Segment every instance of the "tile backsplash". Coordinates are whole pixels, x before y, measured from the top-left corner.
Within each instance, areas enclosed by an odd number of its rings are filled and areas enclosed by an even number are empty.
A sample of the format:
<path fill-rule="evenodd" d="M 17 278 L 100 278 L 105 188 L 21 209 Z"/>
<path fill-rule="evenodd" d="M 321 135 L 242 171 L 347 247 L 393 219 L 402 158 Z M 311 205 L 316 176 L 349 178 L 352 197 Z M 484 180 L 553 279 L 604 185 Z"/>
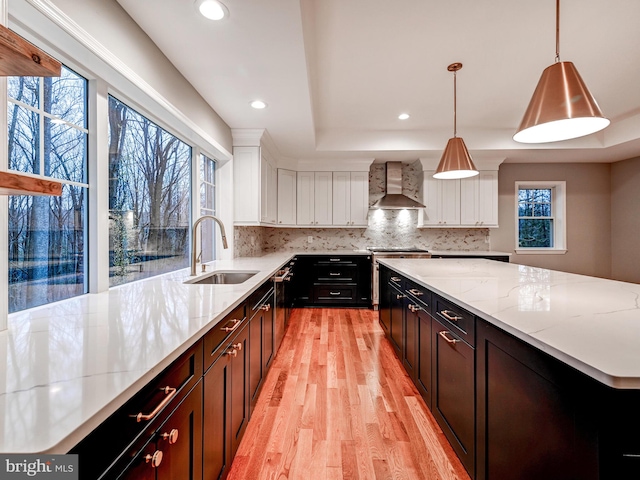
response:
<path fill-rule="evenodd" d="M 404 247 L 415 246 L 432 250 L 449 250 L 472 251 L 490 250 L 490 229 L 438 228 L 417 228 L 418 210 L 370 210 L 367 228 L 287 228 L 265 227 L 234 227 L 235 257 L 256 256 L 277 251 L 312 251 L 348 249 L 363 249 L 368 246 L 387 247 Z M 422 182 L 422 170 L 420 162 L 403 165 L 403 194 L 420 201 L 420 186 Z M 371 205 L 385 193 L 385 164 L 372 164 L 369 176 L 369 196 Z"/>

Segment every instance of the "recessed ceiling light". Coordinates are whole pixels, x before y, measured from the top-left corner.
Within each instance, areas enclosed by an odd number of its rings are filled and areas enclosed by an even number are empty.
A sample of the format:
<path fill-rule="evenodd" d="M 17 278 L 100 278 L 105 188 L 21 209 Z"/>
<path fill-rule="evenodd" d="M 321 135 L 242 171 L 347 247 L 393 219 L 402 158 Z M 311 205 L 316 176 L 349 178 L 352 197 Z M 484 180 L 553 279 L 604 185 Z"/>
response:
<path fill-rule="evenodd" d="M 262 109 L 266 108 L 267 104 L 264 102 L 260 100 L 255 100 L 250 103 L 250 105 L 255 109 Z"/>
<path fill-rule="evenodd" d="M 230 14 L 226 6 L 220 2 L 216 0 L 196 0 L 196 4 L 200 13 L 208 19 L 213 20 L 220 20 L 224 18 Z"/>
<path fill-rule="evenodd" d="M 410 115 L 406 113 L 400 113 L 402 114 L 398 115 L 398 119 L 402 120 L 406 120 L 406 119 L 410 118 Z"/>

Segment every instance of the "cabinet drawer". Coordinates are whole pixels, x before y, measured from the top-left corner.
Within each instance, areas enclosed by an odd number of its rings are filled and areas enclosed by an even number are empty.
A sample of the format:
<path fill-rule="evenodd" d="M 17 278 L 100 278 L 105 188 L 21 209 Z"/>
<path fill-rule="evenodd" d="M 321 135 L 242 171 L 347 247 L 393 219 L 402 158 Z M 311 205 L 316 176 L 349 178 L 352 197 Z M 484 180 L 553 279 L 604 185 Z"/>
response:
<path fill-rule="evenodd" d="M 429 313 L 433 312 L 432 311 L 432 295 L 431 291 L 424 287 L 420 285 L 414 283 L 408 280 L 406 280 L 404 289 L 406 294 L 409 301 L 414 303 L 422 309 Z"/>
<path fill-rule="evenodd" d="M 211 365 L 215 359 L 215 353 L 220 347 L 224 345 L 226 339 L 239 330 L 246 319 L 246 309 L 244 303 L 237 307 L 228 315 L 214 326 L 204 337 L 204 370 L 206 371 Z"/>
<path fill-rule="evenodd" d="M 318 303 L 328 304 L 335 303 L 354 302 L 356 299 L 356 285 L 319 285 L 314 288 L 314 301 Z"/>
<path fill-rule="evenodd" d="M 453 303 L 446 300 L 439 296 L 434 294 L 433 297 L 433 308 L 432 315 L 442 323 L 450 328 L 467 343 L 472 346 L 475 346 L 475 316 Z"/>
<path fill-rule="evenodd" d="M 143 443 L 147 442 L 149 437 L 145 432 L 154 432 L 202 377 L 202 357 L 203 353 L 202 342 L 199 341 L 179 358 L 150 382 L 70 451 L 79 455 L 79 467 L 82 472 L 82 478 L 90 479 L 97 478 L 113 463 L 125 464 L 131 460 L 124 455 L 124 451 L 132 442 Z"/>
<path fill-rule="evenodd" d="M 356 282 L 358 271 L 357 266 L 352 264 L 344 265 L 346 264 L 334 265 L 319 265 L 315 270 L 315 282 Z"/>

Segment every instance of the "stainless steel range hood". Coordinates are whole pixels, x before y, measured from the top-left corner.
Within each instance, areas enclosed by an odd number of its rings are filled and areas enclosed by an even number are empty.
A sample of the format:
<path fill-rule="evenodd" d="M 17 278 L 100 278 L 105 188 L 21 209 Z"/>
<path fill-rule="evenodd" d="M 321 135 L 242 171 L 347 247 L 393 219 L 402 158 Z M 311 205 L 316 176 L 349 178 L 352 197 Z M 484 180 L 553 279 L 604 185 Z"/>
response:
<path fill-rule="evenodd" d="M 402 194 L 402 162 L 386 162 L 386 191 L 385 195 L 371 206 L 372 209 L 415 209 L 424 208 L 424 205 Z"/>

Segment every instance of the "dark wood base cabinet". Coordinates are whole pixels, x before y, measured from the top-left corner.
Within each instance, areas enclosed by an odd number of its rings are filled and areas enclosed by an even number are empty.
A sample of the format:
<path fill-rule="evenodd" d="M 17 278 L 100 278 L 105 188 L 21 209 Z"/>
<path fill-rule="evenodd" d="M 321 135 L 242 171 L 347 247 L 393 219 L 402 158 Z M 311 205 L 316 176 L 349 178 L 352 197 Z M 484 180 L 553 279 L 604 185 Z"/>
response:
<path fill-rule="evenodd" d="M 453 333 L 450 328 L 433 319 L 432 326 L 432 401 L 431 410 L 436 420 L 469 474 L 473 477 L 475 465 L 475 396 L 474 348 L 463 341 Z"/>
<path fill-rule="evenodd" d="M 218 358 L 204 376 L 203 427 L 204 480 L 214 480 L 225 478 L 248 423 L 249 419 L 249 326 L 245 325 Z"/>
<path fill-rule="evenodd" d="M 84 480 L 106 479 L 133 480 L 218 480 L 226 478 L 232 462 L 245 431 L 264 378 L 275 354 L 274 321 L 274 289 L 270 280 L 259 287 L 247 301 L 241 304 L 214 326 L 195 344 L 69 452 L 79 454 L 80 477 Z M 154 412 L 147 416 L 141 412 Z"/>
<path fill-rule="evenodd" d="M 484 322 L 477 324 L 477 425 L 478 433 L 476 479 L 516 478 L 520 480 L 594 480 L 599 478 L 597 429 L 596 419 L 599 413 L 599 406 L 591 382 L 569 367 Z"/>
<path fill-rule="evenodd" d="M 621 390 L 608 387 L 463 309 L 451 300 L 437 295 L 381 264 L 380 273 L 380 322 L 390 343 L 470 476 L 477 480 L 614 480 L 640 477 L 640 390 Z"/>
<path fill-rule="evenodd" d="M 371 255 L 298 255 L 295 260 L 295 306 L 304 307 L 371 307 Z"/>

